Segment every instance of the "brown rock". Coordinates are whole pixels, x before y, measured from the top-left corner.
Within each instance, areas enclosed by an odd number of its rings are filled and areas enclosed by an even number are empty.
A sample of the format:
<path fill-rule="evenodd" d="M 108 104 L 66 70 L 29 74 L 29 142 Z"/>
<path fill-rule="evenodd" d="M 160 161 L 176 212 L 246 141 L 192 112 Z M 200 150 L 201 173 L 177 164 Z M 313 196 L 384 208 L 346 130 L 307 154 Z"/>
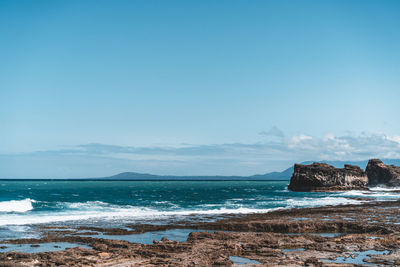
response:
<path fill-rule="evenodd" d="M 211 233 L 207 231 L 202 231 L 204 232 L 191 232 L 189 235 L 187 240 L 190 242 L 190 241 L 199 240 L 207 238 L 209 238 L 213 235 Z"/>
<path fill-rule="evenodd" d="M 110 257 L 110 254 L 106 252 L 101 252 L 97 255 L 101 258 L 106 258 Z"/>
<path fill-rule="evenodd" d="M 325 163 L 314 163 L 310 165 L 295 164 L 293 173 L 288 189 L 292 191 L 330 191 L 353 190 L 355 189 L 360 190 L 367 190 L 366 186 L 368 182 L 368 179 L 366 174 L 360 167 L 351 165 L 345 165 L 344 168 L 336 168 Z"/>
<path fill-rule="evenodd" d="M 371 159 L 368 163 L 366 171 L 368 178 L 368 184 L 373 186 L 376 185 L 383 185 L 387 186 L 394 187 L 400 186 L 400 167 L 393 165 L 385 165 L 381 160 L 377 159 Z"/>
<path fill-rule="evenodd" d="M 107 251 L 108 247 L 106 244 L 99 243 L 98 245 L 97 243 L 93 245 L 93 248 L 97 250 L 103 251 Z"/>

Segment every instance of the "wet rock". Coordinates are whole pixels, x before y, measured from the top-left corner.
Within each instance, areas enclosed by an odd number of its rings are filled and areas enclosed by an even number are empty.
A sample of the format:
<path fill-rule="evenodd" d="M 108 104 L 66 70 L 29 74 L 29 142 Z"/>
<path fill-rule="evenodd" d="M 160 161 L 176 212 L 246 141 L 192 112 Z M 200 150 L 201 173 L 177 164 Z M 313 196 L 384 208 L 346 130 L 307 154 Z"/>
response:
<path fill-rule="evenodd" d="M 228 259 L 230 258 L 218 258 L 218 259 L 214 261 L 212 265 L 215 266 L 232 266 L 233 264 L 233 262 Z"/>
<path fill-rule="evenodd" d="M 101 252 L 97 255 L 101 258 L 106 258 L 110 257 L 110 254 L 106 252 Z"/>
<path fill-rule="evenodd" d="M 321 262 L 319 262 L 319 260 L 317 258 L 313 257 L 309 258 L 305 261 L 305 266 L 323 266 Z"/>
<path fill-rule="evenodd" d="M 191 232 L 189 235 L 187 240 L 190 242 L 190 241 L 199 240 L 206 238 L 210 238 L 212 236 L 210 232 L 206 231 L 202 232 Z"/>
<path fill-rule="evenodd" d="M 12 263 L 5 261 L 0 261 L 0 266 L 5 267 L 25 267 L 26 265 Z"/>
<path fill-rule="evenodd" d="M 310 165 L 295 164 L 293 173 L 288 189 L 292 191 L 330 191 L 353 190 L 367 190 L 368 179 L 366 174 L 359 166 L 347 165 L 343 168 L 336 168 L 325 163 L 314 163 Z"/>
<path fill-rule="evenodd" d="M 98 244 L 96 243 L 92 246 L 94 250 L 95 249 L 101 251 L 107 251 L 108 247 L 106 244 L 101 244 L 103 243 Z"/>
<path fill-rule="evenodd" d="M 395 187 L 400 186 L 400 167 L 393 165 L 385 165 L 381 160 L 377 159 L 370 159 L 366 168 L 366 172 L 368 177 L 368 184 L 372 186 L 377 185 L 382 185 L 391 187 Z"/>

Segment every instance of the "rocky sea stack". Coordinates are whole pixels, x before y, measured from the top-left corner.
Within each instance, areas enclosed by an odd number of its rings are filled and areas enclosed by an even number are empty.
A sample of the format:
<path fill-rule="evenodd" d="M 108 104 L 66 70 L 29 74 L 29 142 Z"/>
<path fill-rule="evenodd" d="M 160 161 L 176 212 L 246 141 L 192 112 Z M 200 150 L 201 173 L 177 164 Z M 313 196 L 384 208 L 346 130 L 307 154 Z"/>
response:
<path fill-rule="evenodd" d="M 368 177 L 368 185 L 372 186 L 381 185 L 392 187 L 400 187 L 400 167 L 393 165 L 385 165 L 381 160 L 377 159 L 370 159 L 366 168 L 366 172 Z"/>
<path fill-rule="evenodd" d="M 367 188 L 368 180 L 367 175 L 360 167 L 351 165 L 345 165 L 344 168 L 337 168 L 325 163 L 315 163 L 308 165 L 294 164 L 294 171 L 289 184 L 288 189 L 292 191 L 328 191 L 351 190 L 366 190 Z"/>

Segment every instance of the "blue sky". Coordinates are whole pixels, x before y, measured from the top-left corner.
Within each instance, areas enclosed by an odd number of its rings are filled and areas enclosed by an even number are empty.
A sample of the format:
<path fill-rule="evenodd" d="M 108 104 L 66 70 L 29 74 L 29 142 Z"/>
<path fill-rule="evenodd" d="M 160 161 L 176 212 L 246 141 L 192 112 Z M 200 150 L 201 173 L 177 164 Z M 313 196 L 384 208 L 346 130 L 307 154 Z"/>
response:
<path fill-rule="evenodd" d="M 330 159 L 355 160 L 375 157 L 400 158 L 399 90 L 400 74 L 400 16 L 400 3 L 396 1 L 147 1 L 0 1 L 0 177 L 88 177 L 109 175 L 123 171 L 132 171 L 184 175 L 245 175 L 283 169 L 298 161 Z"/>

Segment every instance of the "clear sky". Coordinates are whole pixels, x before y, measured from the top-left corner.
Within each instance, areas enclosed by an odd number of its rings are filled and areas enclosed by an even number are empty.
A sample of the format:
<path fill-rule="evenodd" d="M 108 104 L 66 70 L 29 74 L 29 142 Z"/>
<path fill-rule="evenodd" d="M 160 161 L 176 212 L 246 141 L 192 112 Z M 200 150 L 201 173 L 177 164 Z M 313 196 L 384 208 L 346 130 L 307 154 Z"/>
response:
<path fill-rule="evenodd" d="M 0 5 L 0 177 L 82 177 L 105 176 L 124 171 L 135 171 L 161 174 L 194 175 L 244 175 L 284 169 L 297 161 L 330 159 L 353 160 L 375 157 L 400 158 L 400 88 L 400 1 L 333 1 L 213 1 L 9 1 L 1 0 Z"/>

